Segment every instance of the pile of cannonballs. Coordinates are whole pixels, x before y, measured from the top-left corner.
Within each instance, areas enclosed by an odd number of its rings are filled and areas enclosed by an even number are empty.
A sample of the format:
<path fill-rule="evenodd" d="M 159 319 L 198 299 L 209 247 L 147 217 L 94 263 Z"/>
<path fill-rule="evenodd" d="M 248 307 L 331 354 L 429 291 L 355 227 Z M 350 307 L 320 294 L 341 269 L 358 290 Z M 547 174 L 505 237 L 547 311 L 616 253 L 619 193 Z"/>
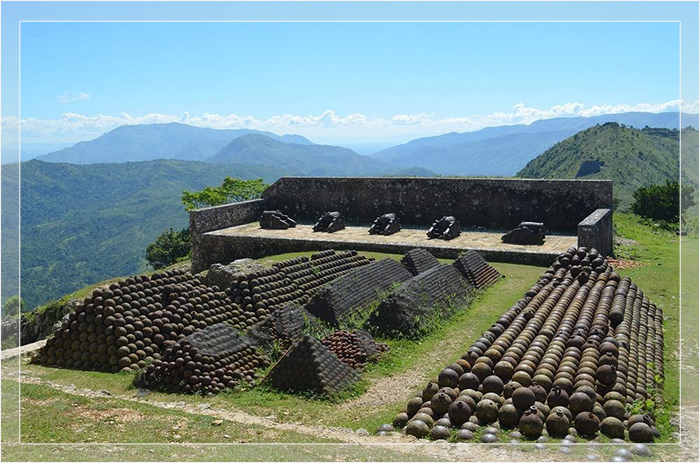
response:
<path fill-rule="evenodd" d="M 34 360 L 43 365 L 112 372 L 137 370 L 160 358 L 167 341 L 178 341 L 200 329 L 241 316 L 244 312 L 216 286 L 208 287 L 181 269 L 132 277 L 110 284 L 108 288 L 98 289 L 82 301 L 41 349 Z"/>
<path fill-rule="evenodd" d="M 620 277 L 596 250 L 573 247 L 558 257 L 533 287 L 476 340 L 464 355 L 441 371 L 393 420 L 393 426 L 419 438 L 469 440 L 480 426 L 486 426 L 485 435 L 491 435 L 494 428 L 512 429 L 528 439 L 537 439 L 545 433 L 554 439 L 575 435 L 590 439 L 600 433 L 612 439 L 628 439 L 634 442 L 650 442 L 660 435 L 651 414 L 632 415 L 629 410 L 650 397 L 648 391 L 658 388 L 657 378 L 663 378 L 663 314 L 628 277 Z M 483 438 L 485 442 L 496 440 L 493 436 Z"/>
<path fill-rule="evenodd" d="M 323 345 L 336 355 L 341 361 L 356 370 L 365 368 L 369 362 L 378 360 L 380 353 L 388 351 L 388 346 L 384 344 L 379 344 L 375 342 L 369 333 L 364 333 L 350 332 L 346 330 L 339 330 L 321 340 L 321 344 Z"/>
<path fill-rule="evenodd" d="M 267 367 L 271 362 L 238 333 L 229 323 L 219 323 L 199 331 L 177 342 L 167 341 L 162 358 L 148 365 L 142 372 L 137 380 L 137 384 L 144 387 L 172 392 L 197 393 L 218 393 L 227 388 L 233 388 L 243 380 L 252 386 L 257 378 L 256 369 Z"/>

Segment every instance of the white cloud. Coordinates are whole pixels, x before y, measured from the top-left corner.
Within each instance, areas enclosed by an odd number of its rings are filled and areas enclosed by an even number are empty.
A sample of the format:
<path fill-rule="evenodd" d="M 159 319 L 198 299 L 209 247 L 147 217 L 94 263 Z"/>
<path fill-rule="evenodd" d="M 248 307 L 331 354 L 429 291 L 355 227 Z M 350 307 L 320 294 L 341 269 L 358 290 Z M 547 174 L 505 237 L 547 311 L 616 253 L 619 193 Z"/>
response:
<path fill-rule="evenodd" d="M 372 118 L 360 113 L 341 116 L 331 109 L 317 115 L 300 115 L 284 114 L 261 119 L 248 115 L 229 114 L 225 115 L 206 113 L 194 116 L 186 112 L 179 115 L 160 114 L 156 113 L 137 116 L 128 114 L 88 116 L 67 111 L 58 119 L 26 118 L 22 120 L 22 140 L 37 142 L 74 142 L 96 138 L 102 134 L 119 126 L 126 125 L 178 122 L 200 127 L 223 129 L 234 129 L 245 128 L 271 131 L 277 133 L 298 133 L 319 142 L 350 141 L 356 142 L 379 141 L 393 142 L 455 131 L 469 131 L 491 126 L 515 124 L 528 124 L 537 120 L 556 117 L 579 116 L 585 117 L 635 111 L 660 112 L 681 110 L 690 113 L 700 113 L 700 101 L 689 103 L 678 100 L 668 102 L 653 104 L 644 103 L 633 105 L 595 105 L 589 107 L 582 103 L 573 102 L 554 106 L 548 109 L 537 109 L 518 102 L 509 112 L 498 112 L 482 115 L 444 117 L 440 118 L 428 113 L 400 114 L 385 118 Z M 2 121 L 2 135 L 5 140 L 17 140 L 19 121 L 16 117 L 4 117 Z"/>
<path fill-rule="evenodd" d="M 68 103 L 78 101 L 86 100 L 90 98 L 89 94 L 83 92 L 79 93 L 65 91 L 57 98 L 59 102 L 64 103 Z"/>

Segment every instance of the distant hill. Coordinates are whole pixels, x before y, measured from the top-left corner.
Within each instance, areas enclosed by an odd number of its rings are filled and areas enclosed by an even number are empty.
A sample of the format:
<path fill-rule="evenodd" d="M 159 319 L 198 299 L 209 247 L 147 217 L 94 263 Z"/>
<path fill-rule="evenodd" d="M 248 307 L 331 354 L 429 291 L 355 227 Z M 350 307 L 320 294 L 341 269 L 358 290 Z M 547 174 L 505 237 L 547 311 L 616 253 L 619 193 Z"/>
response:
<path fill-rule="evenodd" d="M 537 121 L 529 125 L 516 125 L 491 127 L 476 131 L 463 133 L 450 133 L 434 137 L 422 138 L 375 153 L 372 157 L 398 167 L 418 166 L 423 167 L 444 175 L 481 176 L 512 176 L 521 169 L 531 160 L 550 147 L 584 129 L 603 123 L 612 121 L 638 128 L 647 126 L 665 128 L 679 128 L 679 113 L 649 113 L 631 112 L 626 113 L 588 117 L 578 117 L 556 118 Z M 682 126 L 691 125 L 698 129 L 698 114 L 683 114 Z"/>
<path fill-rule="evenodd" d="M 250 134 L 261 134 L 284 143 L 292 143 L 306 145 L 312 145 L 311 141 L 299 135 L 287 135 L 279 136 L 272 133 L 246 129 L 230 130 L 221 130 L 196 127 L 179 123 L 169 123 L 165 124 L 129 125 L 121 126 L 91 141 L 80 142 L 72 146 L 37 157 L 37 159 L 47 162 L 64 162 L 76 164 L 113 163 L 146 161 L 158 159 L 170 159 L 200 161 L 211 156 L 238 137 Z"/>
<path fill-rule="evenodd" d="M 115 276 L 133 274 L 146 269 L 145 247 L 167 228 L 182 229 L 188 225 L 188 216 L 181 202 L 182 190 L 196 190 L 220 184 L 226 175 L 244 179 L 261 178 L 270 183 L 288 173 L 278 168 L 207 164 L 199 162 L 167 160 L 114 164 L 77 165 L 61 163 L 49 163 L 33 160 L 21 164 L 21 219 L 22 295 L 29 309 L 82 287 Z M 17 164 L 2 166 L 2 192 L 17 186 Z M 3 257 L 5 257 L 5 234 L 10 239 L 17 234 L 8 229 L 16 219 L 16 210 L 6 210 L 3 194 Z M 3 298 L 16 293 L 16 287 L 2 285 Z M 13 267 L 2 265 L 3 280 L 12 276 Z M 7 256 L 12 257 L 10 247 Z"/>
<path fill-rule="evenodd" d="M 280 168 L 294 175 L 318 176 L 383 175 L 393 170 L 384 163 L 367 156 L 360 155 L 349 149 L 335 146 L 321 145 L 306 145 L 291 143 L 284 143 L 260 134 L 251 134 L 238 137 L 214 155 L 204 160 L 209 163 L 249 165 L 253 164 Z"/>
<path fill-rule="evenodd" d="M 614 197 L 622 209 L 628 208 L 633 200 L 633 192 L 640 186 L 662 183 L 667 180 L 677 180 L 679 176 L 679 130 L 656 128 L 646 128 L 641 130 L 614 123 L 607 123 L 586 129 L 558 143 L 531 161 L 516 176 L 527 178 L 555 178 L 608 179 L 613 180 Z M 684 149 L 695 149 L 695 158 L 697 161 L 698 131 L 693 128 L 687 128 L 683 132 Z M 684 180 L 698 187 L 698 172 L 684 169 Z"/>

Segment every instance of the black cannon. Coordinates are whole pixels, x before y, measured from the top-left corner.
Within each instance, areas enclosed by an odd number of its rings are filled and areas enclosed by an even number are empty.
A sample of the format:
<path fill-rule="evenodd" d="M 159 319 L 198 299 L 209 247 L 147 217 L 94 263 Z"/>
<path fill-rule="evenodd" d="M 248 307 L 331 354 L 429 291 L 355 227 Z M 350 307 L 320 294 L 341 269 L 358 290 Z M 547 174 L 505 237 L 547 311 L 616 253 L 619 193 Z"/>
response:
<path fill-rule="evenodd" d="M 314 232 L 325 232 L 332 233 L 345 228 L 345 220 L 341 213 L 337 211 L 332 212 L 327 212 L 322 215 L 318 220 L 314 226 L 313 229 Z"/>
<path fill-rule="evenodd" d="M 459 221 L 453 216 L 445 216 L 433 222 L 433 224 L 427 233 L 428 239 L 434 239 L 434 238 L 446 240 L 450 240 L 460 235 L 461 231 Z"/>
<path fill-rule="evenodd" d="M 369 230 L 369 234 L 376 235 L 391 235 L 401 230 L 400 221 L 396 214 L 392 213 L 387 213 L 389 214 L 384 214 L 376 218 L 372 224 Z"/>
<path fill-rule="evenodd" d="M 510 244 L 529 245 L 542 245 L 544 241 L 546 229 L 544 223 L 534 222 L 521 222 L 516 228 L 502 236 L 502 242 Z"/>
<path fill-rule="evenodd" d="M 260 227 L 264 229 L 278 229 L 285 230 L 296 226 L 296 222 L 292 219 L 278 210 L 271 210 L 267 211 L 263 211 L 263 212 L 260 218 Z"/>

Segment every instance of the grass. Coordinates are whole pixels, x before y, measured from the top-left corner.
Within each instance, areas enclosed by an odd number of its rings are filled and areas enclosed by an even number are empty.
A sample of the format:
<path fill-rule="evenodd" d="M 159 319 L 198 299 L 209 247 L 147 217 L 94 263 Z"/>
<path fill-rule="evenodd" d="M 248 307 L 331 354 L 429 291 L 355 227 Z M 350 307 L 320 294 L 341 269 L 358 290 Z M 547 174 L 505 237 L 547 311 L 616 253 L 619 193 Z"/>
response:
<path fill-rule="evenodd" d="M 698 405 L 698 378 L 696 369 L 678 371 L 681 352 L 684 365 L 698 365 L 697 337 L 698 329 L 698 237 L 682 237 L 683 260 L 681 273 L 680 259 L 681 239 L 673 233 L 646 223 L 633 214 L 615 214 L 614 219 L 617 235 L 633 242 L 616 247 L 615 251 L 618 258 L 633 259 L 644 265 L 640 267 L 618 271 L 621 275 L 630 277 L 658 307 L 664 311 L 664 339 L 665 345 L 664 360 L 665 376 L 663 384 L 663 406 L 657 421 L 665 441 L 673 430 L 669 422 L 669 413 L 677 411 L 683 395 L 683 405 Z M 685 344 L 679 349 L 681 338 Z M 681 288 L 681 274 L 683 284 Z"/>

